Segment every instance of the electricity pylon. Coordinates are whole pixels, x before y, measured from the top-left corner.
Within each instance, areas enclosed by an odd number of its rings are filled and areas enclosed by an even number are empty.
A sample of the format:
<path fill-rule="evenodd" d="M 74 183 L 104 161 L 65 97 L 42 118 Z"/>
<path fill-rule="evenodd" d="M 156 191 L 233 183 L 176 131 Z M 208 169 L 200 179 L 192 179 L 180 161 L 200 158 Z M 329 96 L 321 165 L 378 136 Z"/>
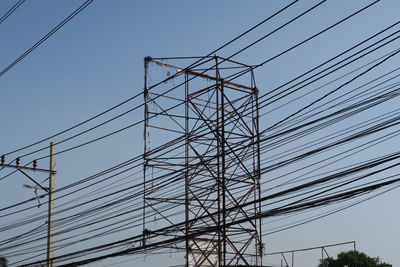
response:
<path fill-rule="evenodd" d="M 261 238 L 261 219 L 252 219 L 262 211 L 258 201 L 260 194 L 260 159 L 259 138 L 258 93 L 251 65 L 250 66 L 215 56 L 207 58 L 195 68 L 183 69 L 178 67 L 169 60 L 145 58 L 145 122 L 144 175 L 143 232 L 152 231 L 155 221 L 161 225 L 174 225 L 181 221 L 186 222 L 184 229 L 176 228 L 175 232 L 159 233 L 166 236 L 186 236 L 185 244 L 182 248 L 186 253 L 186 266 L 262 266 L 261 260 L 263 245 Z M 164 82 L 152 85 L 148 81 L 163 74 L 171 77 Z M 149 64 L 155 65 L 159 70 L 149 73 Z M 218 229 L 198 235 L 199 231 L 214 228 Z M 160 176 L 169 181 L 164 185 L 158 181 Z M 239 79 L 232 80 L 239 72 L 244 74 Z M 170 204 L 171 208 L 165 209 L 166 202 Z M 174 188 L 178 189 L 177 193 L 171 193 Z M 150 214 L 155 214 L 155 218 L 149 218 Z M 235 223 L 246 218 L 243 223 Z M 251 202 L 255 204 L 244 205 Z"/>

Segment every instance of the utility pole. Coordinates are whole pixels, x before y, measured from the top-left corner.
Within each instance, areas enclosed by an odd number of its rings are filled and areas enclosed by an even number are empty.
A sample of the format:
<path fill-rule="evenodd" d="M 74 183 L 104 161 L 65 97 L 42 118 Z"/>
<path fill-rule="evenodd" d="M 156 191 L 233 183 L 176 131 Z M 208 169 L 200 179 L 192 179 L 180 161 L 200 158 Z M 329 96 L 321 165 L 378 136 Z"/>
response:
<path fill-rule="evenodd" d="M 49 179 L 48 196 L 49 194 L 48 205 L 48 224 L 47 247 L 47 267 L 52 267 L 53 263 L 51 259 L 53 258 L 54 244 L 54 224 L 55 202 L 55 185 L 56 163 L 56 158 L 55 143 L 51 142 L 50 145 L 50 163 L 49 168 L 50 172 Z"/>
<path fill-rule="evenodd" d="M 41 189 L 48 193 L 48 219 L 47 223 L 48 227 L 47 236 L 47 267 L 53 267 L 52 259 L 54 256 L 54 224 L 55 202 L 55 186 L 56 164 L 56 152 L 55 148 L 56 144 L 52 142 L 50 144 L 50 162 L 49 169 L 45 169 L 37 168 L 37 162 L 33 160 L 33 167 L 24 166 L 20 166 L 20 159 L 17 157 L 15 165 L 11 164 L 5 164 L 5 156 L 1 156 L 0 167 L 7 168 L 15 169 L 20 172 L 30 180 L 36 184 L 35 186 L 24 186 L 28 188 Z M 29 171 L 45 173 L 49 173 L 49 187 L 44 187 L 24 171 Z"/>

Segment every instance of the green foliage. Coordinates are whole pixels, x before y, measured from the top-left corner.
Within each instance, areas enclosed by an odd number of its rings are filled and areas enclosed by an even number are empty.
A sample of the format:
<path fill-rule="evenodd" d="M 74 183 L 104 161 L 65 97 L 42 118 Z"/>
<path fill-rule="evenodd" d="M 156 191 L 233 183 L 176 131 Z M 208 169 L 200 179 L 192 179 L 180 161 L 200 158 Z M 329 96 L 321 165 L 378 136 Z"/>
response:
<path fill-rule="evenodd" d="M 7 259 L 3 257 L 0 257 L 0 267 L 7 267 Z"/>
<path fill-rule="evenodd" d="M 370 257 L 365 254 L 361 252 L 355 251 L 349 251 L 347 252 L 341 252 L 336 259 L 329 257 L 325 259 L 320 261 L 319 267 L 346 267 L 344 266 L 351 267 L 391 267 L 393 265 L 381 262 L 379 258 Z"/>

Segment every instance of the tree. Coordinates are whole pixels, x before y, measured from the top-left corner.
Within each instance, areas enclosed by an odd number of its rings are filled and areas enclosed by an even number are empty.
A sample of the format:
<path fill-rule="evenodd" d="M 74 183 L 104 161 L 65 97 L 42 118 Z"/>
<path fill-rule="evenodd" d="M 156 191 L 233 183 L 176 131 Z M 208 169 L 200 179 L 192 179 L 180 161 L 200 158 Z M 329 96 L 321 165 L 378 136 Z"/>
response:
<path fill-rule="evenodd" d="M 0 267 L 7 267 L 7 259 L 3 257 L 0 257 Z"/>
<path fill-rule="evenodd" d="M 344 266 L 351 267 L 392 267 L 392 265 L 387 263 L 382 262 L 379 258 L 370 257 L 365 254 L 361 252 L 355 251 L 350 251 L 346 252 L 342 252 L 338 254 L 337 259 L 333 259 L 332 256 L 320 261 L 319 267 L 346 267 Z"/>

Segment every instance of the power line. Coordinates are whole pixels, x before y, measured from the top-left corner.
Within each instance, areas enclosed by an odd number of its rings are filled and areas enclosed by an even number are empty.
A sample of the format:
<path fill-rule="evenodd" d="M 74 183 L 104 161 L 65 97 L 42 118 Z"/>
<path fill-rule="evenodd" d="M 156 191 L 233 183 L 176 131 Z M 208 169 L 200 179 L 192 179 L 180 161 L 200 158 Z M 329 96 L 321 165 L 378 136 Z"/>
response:
<path fill-rule="evenodd" d="M 0 19 L 0 24 L 1 24 L 11 15 L 26 1 L 24 0 L 20 0 L 12 6 Z"/>
<path fill-rule="evenodd" d="M 54 34 L 59 30 L 66 24 L 82 11 L 94 1 L 95 0 L 86 0 L 84 3 L 75 10 L 56 26 L 43 37 L 27 50 L 11 63 L 1 71 L 0 72 L 0 77 L 4 75 L 6 73 L 22 60 L 38 47 Z"/>
<path fill-rule="evenodd" d="M 306 202 L 302 204 L 286 207 L 285 206 L 266 211 L 261 214 L 251 216 L 250 220 L 257 217 L 265 218 L 274 215 L 283 214 L 306 209 L 310 207 L 315 207 L 324 205 L 341 200 L 354 197 L 356 195 L 374 191 L 383 187 L 391 185 L 400 181 L 400 179 L 396 179 L 385 182 L 346 192 L 337 194 L 335 195 L 317 200 Z M 61 266 L 67 266 L 71 264 L 79 265 L 86 264 L 94 261 L 98 261 L 106 258 L 118 256 L 144 249 L 178 242 L 184 240 L 185 236 L 181 237 L 177 237 L 148 244 L 137 247 L 124 250 L 116 253 L 112 253 L 75 262 L 64 265 L 58 265 Z M 131 242 L 135 240 L 141 240 L 142 235 L 140 235 L 103 245 L 82 250 L 66 254 L 53 258 L 55 261 L 82 253 L 92 252 L 98 249 L 102 249 L 107 246 L 111 246 L 112 247 L 118 244 L 124 243 L 128 241 Z M 189 237 L 192 238 L 206 232 L 215 231 L 221 226 L 208 227 L 210 228 L 200 230 L 195 233 L 189 234 Z M 227 223 L 231 225 L 244 222 L 249 219 L 245 218 L 232 223 Z M 43 261 L 35 261 L 28 264 L 39 264 Z M 159 231 L 164 231 L 171 227 L 159 229 Z M 265 201 L 265 197 L 256 201 Z M 250 205 L 253 203 L 247 203 L 244 205 Z M 178 223 L 177 225 L 182 225 L 182 223 Z M 153 233 L 157 234 L 158 231 Z M 26 264 L 21 266 L 27 266 Z"/>

